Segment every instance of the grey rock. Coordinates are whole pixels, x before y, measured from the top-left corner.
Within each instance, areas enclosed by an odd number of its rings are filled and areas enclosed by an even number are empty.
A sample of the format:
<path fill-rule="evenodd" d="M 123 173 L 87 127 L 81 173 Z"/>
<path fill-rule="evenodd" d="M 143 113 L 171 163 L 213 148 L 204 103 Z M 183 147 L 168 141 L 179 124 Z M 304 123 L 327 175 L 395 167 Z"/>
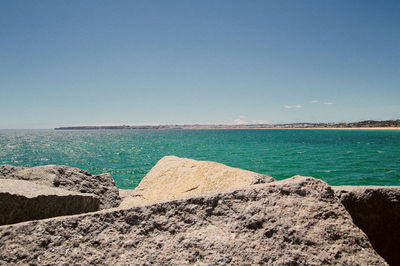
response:
<path fill-rule="evenodd" d="M 400 202 L 400 187 L 396 186 L 339 186 L 337 187 L 332 187 L 351 216 L 355 224 L 365 232 L 374 248 L 390 265 L 400 265 Z"/>
<path fill-rule="evenodd" d="M 0 178 L 14 179 L 31 181 L 41 185 L 45 185 L 51 187 L 57 187 L 68 190 L 83 193 L 88 193 L 97 195 L 100 200 L 100 209 L 105 209 L 119 206 L 121 200 L 113 179 L 110 174 L 92 175 L 85 171 L 80 169 L 65 166 L 51 165 L 33 167 L 31 168 L 17 167 L 6 165 L 0 166 Z"/>
<path fill-rule="evenodd" d="M 99 210 L 99 201 L 98 197 L 92 194 L 84 194 L 46 186 L 40 185 L 27 181 L 18 180 L 2 179 L 0 182 L 0 225 L 15 223 L 24 221 L 42 219 L 56 216 L 77 214 Z"/>
<path fill-rule="evenodd" d="M 158 264 L 177 265 L 232 264 L 236 265 L 251 264 L 292 265 L 298 264 L 325 265 L 339 264 L 344 265 L 386 265 L 386 263 L 373 249 L 365 234 L 353 223 L 350 216 L 328 185 L 322 181 L 312 178 L 298 176 L 287 180 L 250 186 L 236 190 L 221 192 L 211 192 L 186 198 L 160 202 L 154 204 L 124 209 L 114 209 L 67 217 L 59 217 L 51 219 L 0 227 L 0 264 L 6 265 L 23 264 L 62 264 L 131 265 L 140 264 L 147 265 Z"/>

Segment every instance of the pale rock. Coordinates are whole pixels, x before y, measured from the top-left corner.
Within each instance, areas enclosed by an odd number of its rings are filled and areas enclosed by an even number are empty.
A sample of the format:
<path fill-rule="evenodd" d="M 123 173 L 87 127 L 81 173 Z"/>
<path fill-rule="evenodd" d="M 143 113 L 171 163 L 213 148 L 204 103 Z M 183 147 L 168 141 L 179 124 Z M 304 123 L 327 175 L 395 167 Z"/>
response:
<path fill-rule="evenodd" d="M 239 188 L 254 184 L 273 182 L 274 180 L 272 177 L 241 169 L 230 167 L 220 163 L 205 161 L 200 161 L 172 156 L 166 156 L 161 159 L 141 181 L 139 185 L 133 190 L 129 191 L 120 191 L 124 196 L 124 200 L 119 207 L 127 207 L 165 200 L 185 197 L 191 195 L 199 194 L 210 191 L 216 191 L 233 188 Z"/>

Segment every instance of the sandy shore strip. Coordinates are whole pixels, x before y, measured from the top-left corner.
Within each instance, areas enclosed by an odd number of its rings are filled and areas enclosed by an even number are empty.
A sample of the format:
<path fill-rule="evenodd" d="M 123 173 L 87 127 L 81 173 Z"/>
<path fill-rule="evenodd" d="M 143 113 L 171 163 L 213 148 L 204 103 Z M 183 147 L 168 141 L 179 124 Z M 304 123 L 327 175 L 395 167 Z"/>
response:
<path fill-rule="evenodd" d="M 273 129 L 308 129 L 329 130 L 400 130 L 400 127 L 361 127 L 343 128 L 336 127 L 326 128 L 317 128 L 319 127 L 311 128 L 303 128 L 297 127 L 299 128 L 270 128 Z"/>
<path fill-rule="evenodd" d="M 258 127 L 260 128 L 255 127 L 253 128 L 198 128 L 194 129 L 190 128 L 184 129 L 182 130 L 400 130 L 400 127 L 354 127 L 350 128 L 330 127 L 308 127 L 310 128 L 298 127 L 287 128 L 281 127 Z"/>

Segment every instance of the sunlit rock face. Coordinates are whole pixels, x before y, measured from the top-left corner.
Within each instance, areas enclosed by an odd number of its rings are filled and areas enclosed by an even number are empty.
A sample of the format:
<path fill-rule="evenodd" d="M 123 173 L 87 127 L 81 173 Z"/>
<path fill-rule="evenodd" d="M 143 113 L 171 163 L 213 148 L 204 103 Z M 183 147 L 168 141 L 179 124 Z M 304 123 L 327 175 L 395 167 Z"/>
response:
<path fill-rule="evenodd" d="M 129 193 L 125 191 L 125 198 L 120 207 L 126 207 L 166 200 L 185 197 L 210 191 L 218 191 L 233 188 L 241 188 L 253 184 L 266 183 L 274 181 L 272 177 L 241 169 L 227 166 L 219 163 L 207 161 L 200 161 L 172 156 L 166 156 L 161 159 L 142 180 L 137 188 Z"/>

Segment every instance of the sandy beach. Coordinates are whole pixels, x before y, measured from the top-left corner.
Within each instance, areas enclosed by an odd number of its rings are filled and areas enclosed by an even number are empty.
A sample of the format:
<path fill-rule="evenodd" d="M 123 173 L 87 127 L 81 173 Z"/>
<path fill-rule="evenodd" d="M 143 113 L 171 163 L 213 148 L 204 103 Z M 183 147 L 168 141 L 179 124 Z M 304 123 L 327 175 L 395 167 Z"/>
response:
<path fill-rule="evenodd" d="M 338 128 L 331 127 L 333 128 L 271 128 L 274 129 L 310 129 L 327 130 L 333 130 L 331 129 L 338 130 L 400 130 L 400 127 L 362 127 L 346 128 L 342 128 L 336 127 Z"/>

